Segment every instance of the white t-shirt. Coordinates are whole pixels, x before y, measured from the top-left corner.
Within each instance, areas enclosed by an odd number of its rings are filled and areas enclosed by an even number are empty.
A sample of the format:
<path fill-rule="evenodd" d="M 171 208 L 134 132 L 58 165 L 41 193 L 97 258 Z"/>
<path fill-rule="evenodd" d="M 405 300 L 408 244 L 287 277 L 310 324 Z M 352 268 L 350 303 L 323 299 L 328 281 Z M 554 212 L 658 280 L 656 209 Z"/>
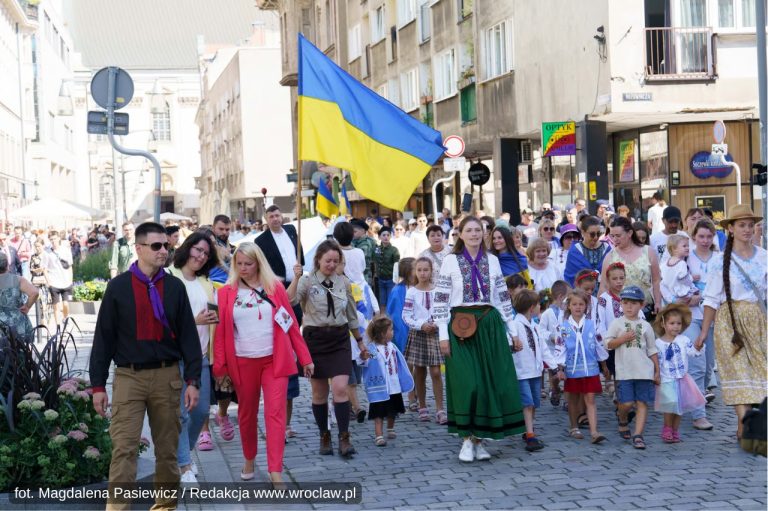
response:
<path fill-rule="evenodd" d="M 703 295 L 707 283 L 711 275 L 715 275 L 712 270 L 712 264 L 716 256 L 716 252 L 712 252 L 709 256 L 703 259 L 698 256 L 695 250 L 691 249 L 687 262 L 691 276 L 698 276 L 699 278 L 694 284 Z M 697 320 L 703 319 L 703 313 L 702 306 L 700 305 L 694 307 L 690 307 L 692 314 L 692 319 Z"/>
<path fill-rule="evenodd" d="M 538 292 L 547 288 L 551 288 L 552 284 L 560 278 L 559 267 L 555 264 L 549 261 L 545 269 L 537 269 L 529 264 L 528 270 L 530 276 L 534 283 L 534 290 Z"/>
<path fill-rule="evenodd" d="M 286 231 L 283 228 L 280 233 L 275 233 L 273 230 L 272 234 L 286 269 L 286 283 L 290 283 L 293 279 L 293 266 L 297 263 L 296 253 L 296 249 Z"/>
<path fill-rule="evenodd" d="M 182 277 L 181 279 L 185 286 L 192 310 L 194 316 L 207 309 L 208 298 L 204 288 L 197 279 L 189 280 Z M 196 325 L 201 345 L 201 350 L 204 356 L 207 352 L 210 339 L 210 330 L 208 325 Z M 216 295 L 214 293 L 214 301 Z"/>
<path fill-rule="evenodd" d="M 44 259 L 47 270 L 48 283 L 50 287 L 61 289 L 67 289 L 73 286 L 73 271 L 72 267 L 73 261 L 70 247 L 66 246 L 60 245 L 57 251 L 52 250 L 46 254 L 48 256 Z M 61 261 L 65 261 L 69 267 L 65 269 Z"/>
<path fill-rule="evenodd" d="M 662 218 L 663 212 L 667 205 L 662 206 L 658 203 L 653 206 L 649 208 L 647 218 L 649 223 L 652 223 L 652 235 L 661 232 L 665 228 Z"/>
<path fill-rule="evenodd" d="M 250 289 L 239 289 L 233 311 L 235 350 L 237 356 L 247 358 L 261 358 L 273 354 L 273 314 L 272 307 L 267 301 L 262 299 Z"/>
<path fill-rule="evenodd" d="M 654 249 L 657 255 L 660 264 L 668 260 L 669 256 L 667 248 L 667 244 L 669 236 L 662 231 L 651 235 L 650 244 Z M 689 237 L 687 233 L 684 230 L 680 229 L 675 233 L 685 237 Z"/>
<path fill-rule="evenodd" d="M 413 245 L 413 250 L 414 254 L 420 254 L 424 251 L 430 249 L 430 244 L 425 232 L 422 232 L 417 230 L 412 232 L 410 238 Z"/>

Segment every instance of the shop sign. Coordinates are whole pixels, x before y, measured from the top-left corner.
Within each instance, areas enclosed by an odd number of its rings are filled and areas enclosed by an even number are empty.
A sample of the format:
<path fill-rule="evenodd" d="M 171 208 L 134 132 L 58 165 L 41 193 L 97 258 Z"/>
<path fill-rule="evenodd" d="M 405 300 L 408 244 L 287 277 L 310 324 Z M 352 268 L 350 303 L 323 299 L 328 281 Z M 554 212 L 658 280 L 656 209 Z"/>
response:
<path fill-rule="evenodd" d="M 645 101 L 653 101 L 653 96 L 651 92 L 631 92 L 622 94 L 622 99 L 624 102 Z"/>
<path fill-rule="evenodd" d="M 696 208 L 709 208 L 712 212 L 715 220 L 719 220 L 725 218 L 726 204 L 724 195 L 717 195 L 713 196 L 695 196 Z"/>
<path fill-rule="evenodd" d="M 621 141 L 619 145 L 619 168 L 620 174 L 619 181 L 623 183 L 626 182 L 632 182 L 635 178 L 635 140 L 627 140 L 625 141 Z"/>
<path fill-rule="evenodd" d="M 553 156 L 572 156 L 576 154 L 576 145 L 575 122 L 550 122 L 542 124 L 542 145 L 544 157 Z"/>
<path fill-rule="evenodd" d="M 489 167 L 479 162 L 470 166 L 468 173 L 468 178 L 471 184 L 478 186 L 482 186 L 488 182 L 490 178 L 491 173 Z"/>
<path fill-rule="evenodd" d="M 718 161 L 711 159 L 711 153 L 707 151 L 700 151 L 693 155 L 690 161 L 690 170 L 695 176 L 701 179 L 707 179 L 711 177 L 724 178 L 730 175 L 733 169 L 732 167 L 724 165 Z M 734 159 L 728 154 L 724 158 L 731 163 Z"/>

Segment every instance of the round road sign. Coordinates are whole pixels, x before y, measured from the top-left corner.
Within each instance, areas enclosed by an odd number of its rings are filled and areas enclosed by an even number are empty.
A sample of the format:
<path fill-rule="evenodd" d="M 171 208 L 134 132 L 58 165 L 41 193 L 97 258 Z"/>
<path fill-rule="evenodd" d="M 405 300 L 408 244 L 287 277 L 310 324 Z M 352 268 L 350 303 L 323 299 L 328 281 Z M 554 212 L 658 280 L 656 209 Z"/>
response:
<path fill-rule="evenodd" d="M 455 135 L 451 135 L 444 139 L 443 144 L 446 149 L 445 155 L 451 158 L 460 157 L 464 152 L 465 148 L 465 144 L 462 138 Z"/>
<path fill-rule="evenodd" d="M 478 186 L 483 186 L 489 181 L 490 177 L 490 169 L 484 164 L 479 162 L 470 166 L 468 172 L 468 178 L 471 184 Z"/>
<path fill-rule="evenodd" d="M 718 120 L 714 122 L 713 129 L 713 133 L 714 139 L 717 144 L 722 144 L 726 137 L 726 127 L 723 121 Z"/>
<path fill-rule="evenodd" d="M 120 68 L 112 68 L 116 70 L 115 78 L 114 99 L 108 97 L 108 91 L 110 68 L 106 67 L 98 71 L 94 76 L 91 82 L 91 94 L 95 102 L 104 109 L 109 109 L 110 103 L 114 103 L 114 109 L 118 110 L 129 104 L 134 94 L 134 87 L 133 80 L 127 72 Z"/>

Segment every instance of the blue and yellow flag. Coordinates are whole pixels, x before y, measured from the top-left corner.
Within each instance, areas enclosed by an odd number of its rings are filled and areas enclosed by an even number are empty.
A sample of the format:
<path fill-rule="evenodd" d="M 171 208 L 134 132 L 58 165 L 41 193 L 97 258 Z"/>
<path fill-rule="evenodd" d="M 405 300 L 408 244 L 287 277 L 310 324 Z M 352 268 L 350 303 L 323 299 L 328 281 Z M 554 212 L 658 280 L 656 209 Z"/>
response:
<path fill-rule="evenodd" d="M 318 187 L 316 202 L 316 208 L 317 212 L 329 218 L 335 216 L 339 216 L 339 209 L 331 191 L 328 187 L 325 179 L 320 179 Z"/>
<path fill-rule="evenodd" d="M 339 207 L 340 215 L 351 215 L 351 205 L 347 195 L 346 182 L 346 175 L 342 182 L 339 197 Z"/>
<path fill-rule="evenodd" d="M 441 134 L 410 116 L 359 82 L 338 66 L 299 33 L 298 121 L 299 127 L 299 159 L 322 162 L 349 171 L 356 190 L 363 196 L 391 209 L 402 210 L 418 185 L 444 150 Z"/>

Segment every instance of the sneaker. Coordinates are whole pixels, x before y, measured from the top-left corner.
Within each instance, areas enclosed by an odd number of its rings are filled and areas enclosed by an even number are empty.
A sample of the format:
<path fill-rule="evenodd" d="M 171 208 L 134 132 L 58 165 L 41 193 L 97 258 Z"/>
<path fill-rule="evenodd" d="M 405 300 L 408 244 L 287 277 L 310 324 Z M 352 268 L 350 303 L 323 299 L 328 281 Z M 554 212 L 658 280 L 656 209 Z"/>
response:
<path fill-rule="evenodd" d="M 707 404 L 708 404 L 714 401 L 716 396 L 715 395 L 711 390 L 708 390 L 705 395 L 704 397 L 705 397 Z"/>
<path fill-rule="evenodd" d="M 196 484 L 198 483 L 195 475 L 192 470 L 185 472 L 181 475 L 180 482 L 182 484 Z"/>
<path fill-rule="evenodd" d="M 532 452 L 540 450 L 544 447 L 543 443 L 535 437 L 529 437 L 525 439 L 526 444 L 525 448 L 527 452 Z"/>
<path fill-rule="evenodd" d="M 475 460 L 482 461 L 491 460 L 491 455 L 485 448 L 481 441 L 474 445 L 475 453 Z"/>
<path fill-rule="evenodd" d="M 470 462 L 474 461 L 475 457 L 475 445 L 470 438 L 464 440 L 461 448 L 459 456 L 459 460 L 463 462 Z"/>
<path fill-rule="evenodd" d="M 191 471 L 196 477 L 198 474 L 198 468 L 196 464 L 196 463 L 193 462 L 191 465 Z"/>
<path fill-rule="evenodd" d="M 703 430 L 708 431 L 713 429 L 713 425 L 704 417 L 702 417 L 693 421 L 693 425 L 694 429 L 699 430 Z"/>

